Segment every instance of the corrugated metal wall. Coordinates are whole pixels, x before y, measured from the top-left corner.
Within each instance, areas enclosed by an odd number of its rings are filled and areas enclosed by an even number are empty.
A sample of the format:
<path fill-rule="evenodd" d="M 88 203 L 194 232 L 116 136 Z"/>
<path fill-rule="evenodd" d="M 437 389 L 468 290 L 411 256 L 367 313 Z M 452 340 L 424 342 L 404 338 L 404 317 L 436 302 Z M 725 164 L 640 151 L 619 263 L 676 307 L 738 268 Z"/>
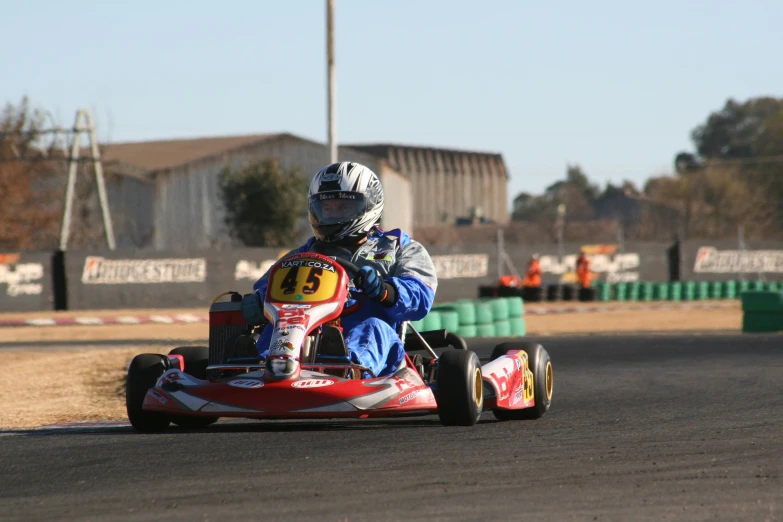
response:
<path fill-rule="evenodd" d="M 506 223 L 509 218 L 507 203 L 507 171 L 501 155 L 493 154 L 444 150 L 433 148 L 390 145 L 356 145 L 359 149 L 385 156 L 391 166 L 410 179 L 414 196 L 414 220 L 418 226 L 453 225 L 457 217 L 469 217 L 473 208 L 481 208 L 484 217 L 499 223 Z"/>
<path fill-rule="evenodd" d="M 180 250 L 229 247 L 233 245 L 223 222 L 225 214 L 220 201 L 218 185 L 218 174 L 226 165 L 236 169 L 247 163 L 269 157 L 276 158 L 284 168 L 299 168 L 307 180 L 330 161 L 328 149 L 325 145 L 284 135 L 222 155 L 202 160 L 172 170 L 156 173 L 155 220 L 154 248 L 158 250 Z M 386 228 L 397 227 L 410 227 L 411 221 L 410 188 L 407 180 L 375 157 L 352 149 L 340 148 L 338 159 L 358 161 L 368 166 L 381 176 L 387 195 L 387 211 L 382 226 Z M 307 235 L 309 230 L 303 217 L 302 236 Z M 307 209 L 301 209 L 304 216 Z"/>

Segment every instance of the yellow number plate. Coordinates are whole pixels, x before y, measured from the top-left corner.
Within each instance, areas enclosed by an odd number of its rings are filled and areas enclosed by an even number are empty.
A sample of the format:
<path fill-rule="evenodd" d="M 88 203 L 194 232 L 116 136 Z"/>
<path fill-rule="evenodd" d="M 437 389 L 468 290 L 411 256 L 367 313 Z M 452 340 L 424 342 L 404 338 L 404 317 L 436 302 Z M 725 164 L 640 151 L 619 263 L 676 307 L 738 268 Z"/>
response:
<path fill-rule="evenodd" d="M 333 297 L 337 291 L 339 279 L 335 271 L 317 267 L 307 266 L 306 262 L 296 266 L 282 267 L 276 270 L 271 281 L 270 292 L 271 299 L 279 302 L 296 303 L 303 303 L 324 301 Z"/>

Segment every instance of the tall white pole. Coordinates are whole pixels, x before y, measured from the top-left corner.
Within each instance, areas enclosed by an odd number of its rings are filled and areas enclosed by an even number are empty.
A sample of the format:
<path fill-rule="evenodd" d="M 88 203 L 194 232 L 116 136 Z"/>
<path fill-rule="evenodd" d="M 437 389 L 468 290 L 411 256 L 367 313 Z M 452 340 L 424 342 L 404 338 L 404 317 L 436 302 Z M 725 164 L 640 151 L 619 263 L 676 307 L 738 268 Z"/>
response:
<path fill-rule="evenodd" d="M 327 54 L 328 76 L 328 138 L 330 153 L 330 160 L 333 164 L 338 161 L 336 130 L 336 81 L 334 61 L 334 0 L 327 0 L 326 4 L 327 10 Z"/>

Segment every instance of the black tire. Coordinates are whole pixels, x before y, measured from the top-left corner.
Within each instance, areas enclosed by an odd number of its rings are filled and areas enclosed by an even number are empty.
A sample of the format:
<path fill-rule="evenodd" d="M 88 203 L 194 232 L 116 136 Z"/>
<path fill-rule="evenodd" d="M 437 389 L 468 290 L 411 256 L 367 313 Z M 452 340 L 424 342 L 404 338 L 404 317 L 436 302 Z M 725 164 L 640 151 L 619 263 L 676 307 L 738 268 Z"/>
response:
<path fill-rule="evenodd" d="M 549 284 L 546 288 L 546 297 L 547 301 L 552 302 L 561 300 L 561 288 L 560 284 Z"/>
<path fill-rule="evenodd" d="M 206 427 L 218 421 L 219 417 L 208 417 L 186 416 L 171 416 L 171 422 L 182 428 L 191 429 L 197 429 Z"/>
<path fill-rule="evenodd" d="M 166 357 L 158 354 L 140 354 L 133 358 L 129 366 L 126 381 L 126 409 L 129 420 L 134 428 L 138 431 L 147 433 L 152 432 L 160 432 L 166 429 L 170 423 L 170 419 L 167 415 L 157 412 L 146 411 L 141 408 L 148 390 L 154 386 L 160 376 L 166 371 Z"/>
<path fill-rule="evenodd" d="M 534 375 L 534 391 L 535 407 L 518 410 L 505 410 L 497 409 L 492 411 L 497 419 L 502 421 L 511 420 L 529 420 L 541 418 L 550 409 L 553 387 L 553 376 L 551 360 L 549 354 L 540 344 L 532 342 L 521 342 L 508 342 L 497 345 L 493 350 L 490 360 L 494 360 L 513 350 L 524 350 L 528 355 L 528 365 Z"/>
<path fill-rule="evenodd" d="M 170 351 L 168 355 L 181 355 L 185 363 L 185 373 L 201 380 L 207 380 L 207 370 L 209 354 L 209 348 L 206 346 L 185 346 L 178 347 Z M 207 417 L 185 416 L 178 415 L 176 416 L 171 416 L 171 422 L 183 428 L 192 429 L 202 428 L 213 424 L 218 421 L 219 417 Z"/>
<path fill-rule="evenodd" d="M 522 296 L 525 302 L 541 302 L 543 299 L 544 288 L 540 287 L 524 287 Z"/>
<path fill-rule="evenodd" d="M 497 289 L 496 286 L 482 285 L 478 287 L 478 298 L 487 297 L 494 297 Z"/>
<path fill-rule="evenodd" d="M 578 297 L 579 301 L 586 302 L 591 302 L 596 300 L 596 290 L 593 288 L 579 288 Z"/>
<path fill-rule="evenodd" d="M 483 409 L 483 400 L 481 368 L 478 357 L 474 352 L 467 350 L 448 350 L 439 357 L 437 365 L 436 392 L 436 398 L 438 406 L 438 414 L 443 425 L 473 426 L 478 421 Z"/>
<path fill-rule="evenodd" d="M 207 379 L 207 369 L 209 357 L 209 348 L 206 346 L 182 346 L 169 351 L 169 355 L 180 355 L 184 358 L 185 365 L 184 372 L 198 379 L 203 380 Z"/>
<path fill-rule="evenodd" d="M 573 301 L 576 297 L 577 291 L 575 285 L 565 284 L 561 288 L 561 299 L 564 301 Z"/>

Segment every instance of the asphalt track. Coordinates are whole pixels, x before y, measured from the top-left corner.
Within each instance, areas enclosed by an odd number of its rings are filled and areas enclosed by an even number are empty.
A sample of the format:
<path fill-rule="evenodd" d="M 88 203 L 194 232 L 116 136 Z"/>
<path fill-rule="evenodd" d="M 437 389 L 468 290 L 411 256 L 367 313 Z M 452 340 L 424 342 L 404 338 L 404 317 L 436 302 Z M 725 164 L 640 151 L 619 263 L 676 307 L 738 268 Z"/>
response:
<path fill-rule="evenodd" d="M 783 520 L 783 335 L 739 335 L 542 337 L 556 370 L 553 404 L 551 411 L 538 421 L 499 422 L 486 412 L 478 425 L 469 428 L 440 426 L 436 417 L 389 421 L 220 423 L 204 431 L 172 431 L 159 435 L 139 435 L 127 428 L 54 432 L 24 432 L 0 436 L 0 520 L 448 520 Z M 475 351 L 487 355 L 487 342 Z"/>

